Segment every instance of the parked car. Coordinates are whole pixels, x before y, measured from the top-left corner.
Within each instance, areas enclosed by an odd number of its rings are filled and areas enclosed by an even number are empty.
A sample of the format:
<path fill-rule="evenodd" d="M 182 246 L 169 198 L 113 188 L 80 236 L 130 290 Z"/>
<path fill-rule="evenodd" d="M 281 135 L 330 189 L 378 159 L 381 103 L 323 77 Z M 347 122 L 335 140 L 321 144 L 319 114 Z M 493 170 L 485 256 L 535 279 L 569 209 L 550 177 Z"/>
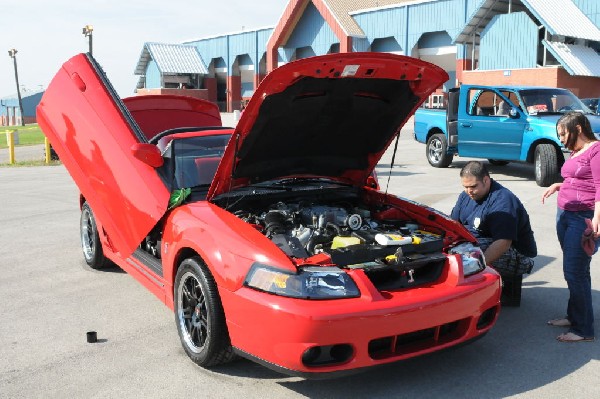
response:
<path fill-rule="evenodd" d="M 448 111 L 421 109 L 416 111 L 414 119 L 414 136 L 417 141 L 426 144 L 426 158 L 433 167 L 446 167 L 450 165 L 455 155 L 464 157 L 487 158 L 494 165 L 504 165 L 514 161 L 534 163 L 536 183 L 541 186 L 547 186 L 560 179 L 560 168 L 564 161 L 563 148 L 556 134 L 556 122 L 567 111 L 578 110 L 588 114 L 594 133 L 600 138 L 600 117 L 596 116 L 572 93 L 565 89 L 545 87 L 527 87 L 463 85 L 459 88 L 450 90 L 448 94 Z"/>
<path fill-rule="evenodd" d="M 161 96 L 120 100 L 96 61 L 88 53 L 75 56 L 64 64 L 48 87 L 37 110 L 38 121 L 81 191 L 81 242 L 86 263 L 97 270 L 113 262 L 132 275 L 174 311 L 176 327 L 185 352 L 198 366 L 209 367 L 225 363 L 240 355 L 287 374 L 307 376 L 334 376 L 413 357 L 472 341 L 485 335 L 495 324 L 500 306 L 500 282 L 498 274 L 487 266 L 476 241 L 463 226 L 431 208 L 376 190 L 371 172 L 400 129 L 424 98 L 448 78 L 439 67 L 413 58 L 379 53 L 346 53 L 303 59 L 277 68 L 261 82 L 235 129 L 222 127 L 217 107 L 209 103 L 187 97 Z"/>
<path fill-rule="evenodd" d="M 581 99 L 582 103 L 588 107 L 591 111 L 592 112 L 597 115 L 600 114 L 600 110 L 598 108 L 598 103 L 600 98 L 585 98 Z"/>

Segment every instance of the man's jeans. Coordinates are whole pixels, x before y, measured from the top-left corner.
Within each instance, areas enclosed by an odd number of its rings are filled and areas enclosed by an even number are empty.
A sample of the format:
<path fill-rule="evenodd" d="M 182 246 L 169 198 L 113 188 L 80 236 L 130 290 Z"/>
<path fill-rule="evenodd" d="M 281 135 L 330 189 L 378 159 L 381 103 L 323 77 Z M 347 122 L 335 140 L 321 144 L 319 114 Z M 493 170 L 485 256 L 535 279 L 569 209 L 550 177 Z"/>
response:
<path fill-rule="evenodd" d="M 557 216 L 557 235 L 563 254 L 563 273 L 569 289 L 570 295 L 567 308 L 567 317 L 572 325 L 569 331 L 583 337 L 594 337 L 594 317 L 592 303 L 590 267 L 591 257 L 586 254 L 582 246 L 582 236 L 586 227 L 585 218 L 593 218 L 593 211 L 582 211 L 576 212 L 563 210 L 558 207 Z M 598 248 L 598 242 L 596 242 L 596 252 Z"/>

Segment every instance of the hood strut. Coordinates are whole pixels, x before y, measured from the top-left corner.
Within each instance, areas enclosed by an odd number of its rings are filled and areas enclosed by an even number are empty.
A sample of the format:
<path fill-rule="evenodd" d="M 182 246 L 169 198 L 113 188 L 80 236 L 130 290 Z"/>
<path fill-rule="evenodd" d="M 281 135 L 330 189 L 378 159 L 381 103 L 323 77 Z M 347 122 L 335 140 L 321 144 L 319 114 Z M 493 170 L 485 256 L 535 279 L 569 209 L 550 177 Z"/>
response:
<path fill-rule="evenodd" d="M 235 173 L 236 167 L 236 162 L 238 154 L 239 149 L 239 145 L 240 133 L 236 133 L 235 136 L 234 156 L 232 158 L 232 162 L 231 175 L 229 179 L 229 184 L 228 191 L 231 191 L 232 186 L 233 182 L 233 177 Z M 226 209 L 228 209 L 229 205 L 229 199 L 228 197 Z"/>
<path fill-rule="evenodd" d="M 387 196 L 390 181 L 393 167 L 394 166 L 395 158 L 397 151 L 398 144 L 399 140 L 400 132 L 398 132 L 396 136 L 396 140 L 395 142 L 394 149 L 391 162 L 390 165 L 388 177 L 386 185 L 385 193 Z"/>
<path fill-rule="evenodd" d="M 235 162 L 238 156 L 239 146 L 240 133 L 237 133 L 235 137 L 235 141 L 234 154 L 232 161 L 232 166 L 230 180 L 230 182 L 235 174 L 236 168 L 236 162 Z M 230 186 L 229 189 L 231 188 Z"/>

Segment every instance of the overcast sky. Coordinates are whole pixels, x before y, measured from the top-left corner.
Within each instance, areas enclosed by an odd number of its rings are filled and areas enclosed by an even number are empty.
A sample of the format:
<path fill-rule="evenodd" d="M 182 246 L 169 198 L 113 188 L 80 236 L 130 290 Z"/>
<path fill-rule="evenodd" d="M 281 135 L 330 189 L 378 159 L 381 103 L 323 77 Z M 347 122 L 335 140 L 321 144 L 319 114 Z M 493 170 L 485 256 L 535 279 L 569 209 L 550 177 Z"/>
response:
<path fill-rule="evenodd" d="M 214 0 L 208 1 L 176 0 L 1 0 L 0 40 L 3 47 L 0 52 L 0 98 L 16 94 L 13 61 L 8 54 L 8 49 L 17 48 L 17 62 L 19 81 L 22 91 L 36 91 L 46 87 L 60 66 L 72 56 L 88 50 L 88 40 L 82 33 L 82 28 L 88 24 L 93 26 L 93 54 L 120 95 L 124 97 L 133 95 L 138 78 L 133 73 L 145 42 L 179 43 L 184 41 L 222 34 L 275 26 L 288 2 L 287 0 Z"/>

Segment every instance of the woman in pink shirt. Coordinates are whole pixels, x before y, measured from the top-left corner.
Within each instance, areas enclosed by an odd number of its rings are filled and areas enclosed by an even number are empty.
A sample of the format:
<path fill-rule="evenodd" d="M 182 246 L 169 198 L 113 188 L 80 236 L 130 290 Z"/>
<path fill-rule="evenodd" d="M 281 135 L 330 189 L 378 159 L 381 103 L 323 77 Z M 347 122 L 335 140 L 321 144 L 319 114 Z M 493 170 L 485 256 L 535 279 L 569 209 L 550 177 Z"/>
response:
<path fill-rule="evenodd" d="M 549 325 L 569 328 L 568 332 L 558 335 L 557 340 L 563 342 L 585 342 L 594 340 L 594 318 L 592 304 L 590 266 L 591 254 L 597 252 L 600 222 L 600 145 L 593 133 L 588 119 L 581 112 L 568 112 L 557 121 L 557 132 L 560 140 L 566 148 L 572 151 L 571 156 L 561 168 L 563 183 L 555 183 L 546 189 L 542 197 L 542 201 L 558 191 L 557 233 L 563 254 L 563 273 L 569 289 L 569 298 L 566 317 L 548 321 Z M 582 243 L 582 237 L 588 226 L 591 230 L 592 244 L 586 252 Z"/>

